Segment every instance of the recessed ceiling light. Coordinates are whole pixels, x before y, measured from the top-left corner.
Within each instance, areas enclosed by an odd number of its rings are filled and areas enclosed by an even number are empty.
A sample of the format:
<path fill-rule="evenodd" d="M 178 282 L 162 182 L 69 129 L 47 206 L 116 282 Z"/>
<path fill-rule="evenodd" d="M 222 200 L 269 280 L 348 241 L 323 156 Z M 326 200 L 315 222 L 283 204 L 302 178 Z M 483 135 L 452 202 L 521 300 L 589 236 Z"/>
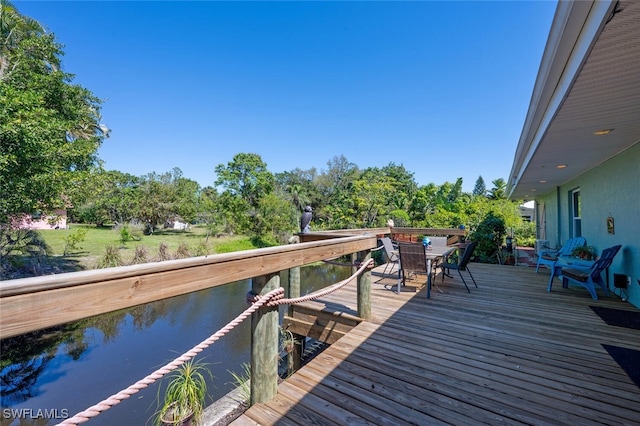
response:
<path fill-rule="evenodd" d="M 614 130 L 615 129 L 602 129 L 594 132 L 595 135 L 604 135 L 608 134 Z"/>
<path fill-rule="evenodd" d="M 556 166 L 556 168 L 561 169 L 562 169 L 567 167 L 567 164 L 560 164 Z"/>

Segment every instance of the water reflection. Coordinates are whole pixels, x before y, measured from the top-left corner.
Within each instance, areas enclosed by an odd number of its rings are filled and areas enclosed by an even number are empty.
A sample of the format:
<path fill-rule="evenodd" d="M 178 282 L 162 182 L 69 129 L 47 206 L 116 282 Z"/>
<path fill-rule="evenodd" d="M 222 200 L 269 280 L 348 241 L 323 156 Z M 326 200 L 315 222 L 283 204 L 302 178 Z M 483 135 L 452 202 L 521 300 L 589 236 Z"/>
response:
<path fill-rule="evenodd" d="M 251 283 L 247 280 L 106 314 L 45 330 L 30 333 L 1 341 L 0 386 L 0 425 L 45 425 L 59 422 L 42 419 L 6 419 L 7 408 L 28 416 L 39 410 L 65 410 L 72 415 L 127 387 L 205 339 L 225 325 L 246 308 L 245 297 Z M 246 321 L 197 357 L 210 364 L 215 380 L 209 384 L 210 402 L 221 397 L 233 388 L 233 378 L 228 371 L 241 371 L 242 362 L 250 362 L 250 321 Z M 92 420 L 91 425 L 136 424 L 147 424 L 155 411 L 159 384 L 155 383 Z M 331 265 L 319 264 L 301 268 L 301 294 L 307 294 L 350 276 L 350 268 Z M 32 409 L 30 413 L 19 409 Z"/>

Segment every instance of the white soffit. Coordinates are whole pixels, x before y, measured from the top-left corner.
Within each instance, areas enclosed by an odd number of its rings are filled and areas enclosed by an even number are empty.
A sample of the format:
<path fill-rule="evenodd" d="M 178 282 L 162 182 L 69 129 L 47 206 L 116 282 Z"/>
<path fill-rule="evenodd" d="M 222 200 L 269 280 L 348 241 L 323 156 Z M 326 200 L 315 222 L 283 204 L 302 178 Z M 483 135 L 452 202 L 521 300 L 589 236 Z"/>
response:
<path fill-rule="evenodd" d="M 538 194 L 543 194 L 589 170 L 634 145 L 640 141 L 640 1 L 622 1 L 618 3 L 600 2 L 572 2 L 569 13 L 567 4 L 561 3 L 558 8 L 523 132 L 517 150 L 508 184 L 510 197 L 516 199 L 532 199 Z M 597 135 L 593 132 L 606 129 L 614 129 L 609 134 Z M 573 46 L 569 57 L 563 57 L 568 44 Z M 555 30 L 560 39 L 551 39 Z M 555 168 L 561 164 L 567 164 L 564 169 Z M 561 33 L 557 20 L 563 24 Z M 563 67 L 559 76 L 558 67 Z M 553 54 L 553 61 L 547 58 Z"/>

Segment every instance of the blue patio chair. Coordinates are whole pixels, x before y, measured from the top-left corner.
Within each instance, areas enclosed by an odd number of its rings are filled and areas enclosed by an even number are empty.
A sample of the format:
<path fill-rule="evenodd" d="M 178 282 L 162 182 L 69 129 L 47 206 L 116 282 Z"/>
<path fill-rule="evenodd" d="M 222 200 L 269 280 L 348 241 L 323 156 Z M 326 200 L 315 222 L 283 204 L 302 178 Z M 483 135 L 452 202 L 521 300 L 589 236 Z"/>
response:
<path fill-rule="evenodd" d="M 562 279 L 563 288 L 567 287 L 569 282 L 573 282 L 582 285 L 587 289 L 594 300 L 597 300 L 596 283 L 605 293 L 608 297 L 609 292 L 606 284 L 602 277 L 602 273 L 611 265 L 614 258 L 620 249 L 622 245 L 617 245 L 612 247 L 605 249 L 599 259 L 588 269 L 574 266 L 568 267 L 562 267 L 558 276 Z M 553 280 L 553 275 L 549 283 L 548 291 L 551 291 Z"/>
<path fill-rule="evenodd" d="M 567 241 L 564 246 L 556 250 L 544 250 L 539 254 L 536 269 L 536 273 L 538 272 L 540 265 L 547 265 L 552 272 L 553 273 L 554 268 L 560 260 L 562 263 L 562 258 L 571 256 L 573 249 L 577 247 L 586 245 L 586 240 L 582 237 L 576 237 L 568 240 Z"/>
<path fill-rule="evenodd" d="M 478 287 L 476 282 L 470 271 L 467 266 L 470 260 L 474 250 L 477 244 L 476 242 L 470 242 L 466 247 L 458 263 L 450 263 L 447 258 L 444 258 L 442 263 L 439 265 L 442 270 L 442 281 L 444 281 L 444 275 L 451 277 L 446 271 L 457 270 L 468 292 L 470 293 L 470 290 L 461 272 L 462 271 L 466 270 L 473 282 L 476 288 Z"/>

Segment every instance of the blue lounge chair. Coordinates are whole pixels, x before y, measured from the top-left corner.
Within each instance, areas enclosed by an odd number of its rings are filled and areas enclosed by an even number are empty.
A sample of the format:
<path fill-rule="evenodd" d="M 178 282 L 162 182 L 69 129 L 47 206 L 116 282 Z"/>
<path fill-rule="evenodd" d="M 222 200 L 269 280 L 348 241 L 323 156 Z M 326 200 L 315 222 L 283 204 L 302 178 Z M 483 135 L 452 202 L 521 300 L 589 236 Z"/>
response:
<path fill-rule="evenodd" d="M 607 286 L 602 277 L 602 273 L 612 264 L 613 259 L 622 246 L 618 245 L 603 250 L 601 257 L 588 269 L 581 268 L 573 266 L 569 267 L 561 267 L 559 276 L 563 283 L 563 288 L 567 287 L 569 282 L 573 282 L 582 285 L 587 289 L 594 300 L 597 300 L 596 284 L 605 291 L 605 296 L 609 294 Z M 548 291 L 551 291 L 553 280 L 553 275 L 549 283 Z"/>
<path fill-rule="evenodd" d="M 547 265 L 553 274 L 554 268 L 559 261 L 562 261 L 563 257 L 570 257 L 574 248 L 586 245 L 586 240 L 582 237 L 576 237 L 568 240 L 560 249 L 554 250 L 547 250 L 543 251 L 539 254 L 536 269 L 536 273 L 538 272 L 540 265 Z"/>

